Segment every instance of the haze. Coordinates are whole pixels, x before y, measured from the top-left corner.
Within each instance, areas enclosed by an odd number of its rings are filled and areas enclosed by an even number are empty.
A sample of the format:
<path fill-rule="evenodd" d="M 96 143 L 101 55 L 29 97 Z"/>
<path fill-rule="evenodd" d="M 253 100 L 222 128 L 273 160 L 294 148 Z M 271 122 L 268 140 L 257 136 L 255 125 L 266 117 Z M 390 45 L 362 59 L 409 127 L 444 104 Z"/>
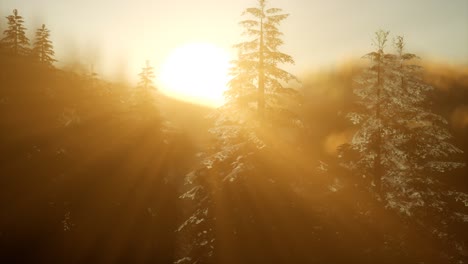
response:
<path fill-rule="evenodd" d="M 44 22 L 50 28 L 58 59 L 62 63 L 68 62 L 72 50 L 76 56 L 90 64 L 94 64 L 95 70 L 103 76 L 125 75 L 131 82 L 136 82 L 136 75 L 145 60 L 152 60 L 157 73 L 161 65 L 174 49 L 182 45 L 193 42 L 211 43 L 224 49 L 234 57 L 236 51 L 231 48 L 234 43 L 238 42 L 241 29 L 238 25 L 243 8 L 253 4 L 250 0 L 227 1 L 203 0 L 179 0 L 169 1 L 137 0 L 133 1 L 93 0 L 3 0 L 0 9 L 2 17 L 10 14 L 12 9 L 17 8 L 26 19 L 26 25 L 29 30 Z M 369 50 L 374 31 L 379 28 L 389 30 L 393 33 L 406 36 L 408 48 L 426 58 L 452 63 L 468 63 L 468 1 L 463 0 L 441 1 L 426 1 L 422 0 L 406 1 L 401 0 L 391 1 L 360 0 L 346 1 L 290 1 L 270 0 L 271 6 L 279 6 L 292 15 L 280 26 L 287 40 L 282 48 L 295 58 L 296 64 L 287 69 L 297 73 L 303 73 L 308 70 L 331 66 L 340 63 L 344 60 L 359 57 Z"/>
<path fill-rule="evenodd" d="M 0 161 L 0 263 L 109 263 L 236 264 L 357 263 L 366 264 L 465 263 L 468 255 L 468 1 L 315 1 L 245 0 L 239 1 L 189 0 L 179 1 L 3 0 L 0 9 Z"/>

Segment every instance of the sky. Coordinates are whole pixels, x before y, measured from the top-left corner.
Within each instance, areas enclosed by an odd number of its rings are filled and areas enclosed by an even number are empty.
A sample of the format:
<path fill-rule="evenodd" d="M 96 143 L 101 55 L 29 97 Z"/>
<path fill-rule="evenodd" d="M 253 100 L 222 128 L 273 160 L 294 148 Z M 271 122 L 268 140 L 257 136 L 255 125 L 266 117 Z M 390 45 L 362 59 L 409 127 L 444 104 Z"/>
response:
<path fill-rule="evenodd" d="M 225 50 L 233 57 L 236 53 L 231 46 L 240 41 L 241 29 L 238 24 L 243 9 L 255 5 L 256 0 L 166 0 L 1 0 L 0 13 L 2 17 L 9 15 L 15 7 L 25 19 L 29 37 L 33 36 L 33 29 L 44 23 L 51 31 L 57 58 L 62 64 L 78 57 L 83 63 L 95 65 L 95 71 L 104 76 L 124 76 L 134 81 L 139 71 L 148 59 L 155 67 L 156 75 L 161 65 L 173 50 L 182 45 L 193 42 L 211 43 Z M 392 36 L 401 35 L 405 36 L 408 50 L 418 54 L 422 58 L 447 62 L 468 64 L 468 0 L 333 0 L 269 0 L 269 6 L 281 8 L 291 15 L 280 27 L 284 34 L 285 45 L 280 50 L 293 56 L 297 64 L 286 68 L 296 74 L 300 75 L 314 69 L 332 67 L 346 60 L 359 57 L 372 49 L 371 40 L 375 31 L 379 29 L 391 30 Z M 6 18 L 0 24 L 0 30 L 5 30 Z"/>

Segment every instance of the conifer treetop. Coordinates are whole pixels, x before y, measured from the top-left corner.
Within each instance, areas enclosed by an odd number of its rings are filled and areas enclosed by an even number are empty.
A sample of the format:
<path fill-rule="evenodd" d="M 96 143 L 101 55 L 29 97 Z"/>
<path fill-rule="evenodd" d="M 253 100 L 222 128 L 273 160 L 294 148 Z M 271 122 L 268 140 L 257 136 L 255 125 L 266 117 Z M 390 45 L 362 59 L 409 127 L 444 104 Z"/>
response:
<path fill-rule="evenodd" d="M 46 28 L 45 24 L 42 24 L 42 26 L 36 30 L 35 40 L 32 52 L 34 58 L 45 65 L 52 66 L 53 62 L 58 61 L 54 59 L 55 52 L 54 52 L 52 43 L 49 38 L 50 36 L 50 30 Z"/>
<path fill-rule="evenodd" d="M 153 80 L 155 77 L 154 72 L 154 68 L 150 65 L 150 61 L 148 60 L 147 59 L 145 66 L 139 74 L 140 80 L 138 84 L 138 87 L 145 88 L 143 89 L 155 88 L 153 84 Z"/>
<path fill-rule="evenodd" d="M 6 49 L 15 56 L 20 55 L 27 55 L 29 51 L 28 48 L 29 44 L 29 40 L 26 36 L 24 22 L 23 17 L 18 14 L 18 10 L 14 8 L 13 14 L 6 17 L 8 21 L 8 27 L 3 33 L 5 36 L 1 41 Z"/>
<path fill-rule="evenodd" d="M 257 109 L 260 120 L 264 120 L 265 116 L 272 115 L 272 109 L 280 114 L 288 111 L 281 99 L 298 92 L 286 86 L 292 81 L 299 81 L 294 75 L 280 68 L 280 64 L 294 64 L 293 57 L 279 50 L 280 46 L 284 43 L 282 39 L 283 34 L 279 29 L 279 25 L 290 15 L 283 12 L 282 8 L 269 8 L 266 0 L 258 0 L 256 6 L 247 8 L 241 14 L 246 18 L 238 23 L 244 29 L 242 34 L 244 40 L 232 46 L 238 50 L 238 58 L 231 62 L 232 66 L 230 70 L 231 79 L 228 83 L 229 88 L 225 93 L 228 103 L 234 102 L 245 106 L 250 105 L 252 110 Z"/>

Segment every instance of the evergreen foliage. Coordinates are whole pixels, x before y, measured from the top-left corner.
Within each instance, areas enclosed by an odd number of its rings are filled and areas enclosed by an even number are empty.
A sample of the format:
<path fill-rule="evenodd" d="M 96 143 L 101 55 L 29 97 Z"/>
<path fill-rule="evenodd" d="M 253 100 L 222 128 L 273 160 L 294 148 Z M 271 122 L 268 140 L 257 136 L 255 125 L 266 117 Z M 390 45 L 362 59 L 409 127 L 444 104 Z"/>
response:
<path fill-rule="evenodd" d="M 297 91 L 284 86 L 291 81 L 297 81 L 296 77 L 290 73 L 280 68 L 277 64 L 294 64 L 294 60 L 291 56 L 280 51 L 279 48 L 283 43 L 282 37 L 283 33 L 279 29 L 280 23 L 287 18 L 290 14 L 284 14 L 282 9 L 278 8 L 268 8 L 266 0 L 258 0 L 255 7 L 246 8 L 242 14 L 249 17 L 239 23 L 244 29 L 243 35 L 248 39 L 233 46 L 238 49 L 238 58 L 232 62 L 233 66 L 229 74 L 233 77 L 228 84 L 229 88 L 226 92 L 227 99 L 233 102 L 256 109 L 260 120 L 267 118 L 271 118 L 280 113 L 287 112 L 288 107 L 281 98 L 292 94 L 297 96 Z M 256 101 L 256 105 L 251 103 Z"/>
<path fill-rule="evenodd" d="M 50 39 L 50 30 L 43 24 L 41 28 L 37 29 L 36 33 L 35 40 L 32 52 L 33 57 L 41 63 L 51 67 L 56 60 L 54 58 L 55 53 L 54 53 L 52 41 Z"/>
<path fill-rule="evenodd" d="M 448 129 L 447 119 L 431 111 L 428 96 L 435 89 L 423 80 L 422 67 L 413 63 L 418 57 L 414 54 L 406 53 L 404 38 L 399 35 L 394 42 L 396 53 L 392 54 L 384 51 L 389 31 L 377 31 L 374 43 L 377 49 L 365 56 L 372 64 L 357 77 L 354 91 L 358 104 L 356 112 L 351 112 L 347 116 L 357 129 L 350 143 L 341 147 L 341 154 L 348 159 L 342 164 L 360 177 L 372 178 L 371 184 L 379 199 L 383 200 L 385 207 L 393 209 L 407 217 L 415 217 L 428 230 L 448 243 L 452 240 L 447 233 L 450 223 L 466 221 L 467 217 L 463 210 L 447 207 L 447 204 L 468 203 L 467 195 L 445 185 L 441 179 L 442 173 L 463 167 L 464 163 L 457 161 L 463 152 L 451 142 L 452 136 Z M 434 224 L 428 224 L 422 219 L 440 219 Z"/>
<path fill-rule="evenodd" d="M 366 55 L 372 64 L 356 79 L 357 86 L 354 92 L 358 99 L 359 111 L 349 113 L 348 117 L 352 123 L 360 127 L 354 135 L 349 146 L 352 150 L 357 152 L 357 158 L 346 165 L 358 171 L 365 177 L 372 176 L 374 188 L 378 192 L 388 198 L 395 189 L 417 192 L 414 186 L 435 181 L 429 177 L 436 172 L 441 172 L 462 166 L 462 164 L 455 162 L 450 162 L 449 157 L 462 151 L 449 142 L 451 136 L 447 128 L 447 120 L 427 109 L 427 95 L 434 88 L 423 82 L 420 66 L 409 63 L 416 55 L 404 52 L 404 43 L 402 37 L 398 37 L 395 43 L 397 50 L 397 55 L 385 53 L 384 49 L 388 39 L 389 31 L 377 31 L 375 41 L 377 50 Z M 407 206 L 400 208 L 409 214 Z M 421 200 L 415 204 L 422 204 Z"/>
<path fill-rule="evenodd" d="M 238 51 L 238 59 L 233 61 L 230 71 L 232 78 L 228 83 L 228 89 L 225 93 L 227 102 L 210 116 L 214 121 L 214 127 L 209 131 L 213 136 L 213 145 L 200 155 L 201 163 L 194 171 L 187 175 L 185 182 L 189 189 L 180 197 L 191 202 L 192 212 L 177 231 L 193 234 L 187 251 L 183 257 L 188 258 L 194 263 L 199 262 L 213 261 L 213 255 L 217 252 L 216 229 L 217 222 L 216 207 L 212 199 L 233 188 L 231 184 L 239 186 L 255 180 L 248 177 L 259 171 L 259 158 L 273 152 L 278 139 L 274 136 L 277 130 L 283 127 L 295 129 L 302 128 L 302 122 L 299 117 L 300 95 L 297 90 L 287 87 L 290 81 L 298 81 L 295 76 L 280 68 L 278 64 L 295 63 L 291 56 L 281 52 L 277 49 L 283 44 L 279 24 L 289 16 L 277 8 L 268 8 L 265 0 L 259 0 L 256 7 L 246 8 L 242 14 L 253 17 L 239 22 L 249 39 L 234 46 Z M 244 194 L 239 194 L 240 199 L 245 199 Z M 218 187 L 213 189 L 213 183 Z"/>
<path fill-rule="evenodd" d="M 50 70 L 56 60 L 49 29 L 44 25 L 36 31 L 33 47 L 30 54 L 23 19 L 14 9 L 0 43 L 0 155 L 0 200 L 4 217 L 0 221 L 0 263 L 65 262 L 174 263 L 373 263 L 462 263 L 467 255 L 468 195 L 466 191 L 466 168 L 458 159 L 467 150 L 466 131 L 466 71 L 450 80 L 447 91 L 437 90 L 424 79 L 424 70 L 417 62 L 418 56 L 406 51 L 404 38 L 398 35 L 394 41 L 395 53 L 387 53 L 390 32 L 381 30 L 375 33 L 374 50 L 364 56 L 370 63 L 369 67 L 326 78 L 326 96 L 315 93 L 304 101 L 315 108 L 302 109 L 302 94 L 288 86 L 298 79 L 279 66 L 294 63 L 293 57 L 278 50 L 284 42 L 279 26 L 289 16 L 278 8 L 269 8 L 266 0 L 256 0 L 256 5 L 245 9 L 242 14 L 249 17 L 240 22 L 246 40 L 235 45 L 239 55 L 232 63 L 225 105 L 219 108 L 206 121 L 200 117 L 208 110 L 157 95 L 154 70 L 148 60 L 138 75 L 139 81 L 136 87 L 107 82 L 97 76 L 93 68 L 83 74 L 63 69 Z M 354 132 L 350 142 L 339 147 L 339 158 L 320 152 L 322 144 L 335 150 L 334 139 L 346 138 L 348 131 Z M 188 131 L 170 123 L 171 119 L 161 118 L 159 108 L 172 109 Z M 462 122 L 454 139 L 448 126 L 456 114 Z M 306 138 L 288 139 L 295 131 L 302 134 L 306 125 L 315 128 Z M 349 113 L 342 120 L 336 120 L 336 111 Z M 341 102 L 331 103 L 334 94 L 341 94 Z M 433 103 L 436 96 L 444 93 L 446 98 Z M 196 132 L 203 134 L 200 141 L 193 136 Z M 437 107 L 451 109 L 441 114 Z"/>
<path fill-rule="evenodd" d="M 6 17 L 8 21 L 8 28 L 3 32 L 5 36 L 1 41 L 5 49 L 11 54 L 15 56 L 24 56 L 29 54 L 29 40 L 26 36 L 26 29 L 24 25 L 23 17 L 19 15 L 17 9 L 13 9 L 13 14 Z"/>

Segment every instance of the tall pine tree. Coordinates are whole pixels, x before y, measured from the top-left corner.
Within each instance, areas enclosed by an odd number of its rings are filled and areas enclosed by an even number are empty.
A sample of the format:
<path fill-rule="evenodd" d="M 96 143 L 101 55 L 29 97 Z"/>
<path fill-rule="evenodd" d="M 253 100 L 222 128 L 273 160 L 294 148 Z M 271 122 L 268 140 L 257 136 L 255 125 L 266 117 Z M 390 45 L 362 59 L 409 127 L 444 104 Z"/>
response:
<path fill-rule="evenodd" d="M 354 124 L 360 124 L 361 129 L 356 132 L 351 143 L 351 148 L 361 153 L 358 160 L 355 160 L 353 165 L 358 168 L 365 175 L 372 176 L 375 188 L 380 194 L 382 177 L 385 172 L 385 154 L 385 150 L 381 144 L 388 141 L 384 136 L 393 133 L 393 128 L 389 122 L 393 117 L 393 112 L 390 107 L 394 91 L 390 81 L 391 72 L 392 56 L 383 52 L 388 41 L 389 32 L 381 30 L 375 33 L 374 45 L 376 50 L 363 56 L 371 61 L 369 68 L 365 69 L 356 81 L 358 85 L 354 92 L 358 98 L 358 105 L 362 111 L 355 113 L 350 113 L 348 116 Z"/>
<path fill-rule="evenodd" d="M 134 105 L 136 109 L 139 113 L 140 118 L 147 121 L 155 121 L 159 119 L 159 114 L 158 109 L 155 103 L 155 94 L 156 88 L 154 85 L 153 81 L 155 77 L 154 69 L 147 60 L 146 63 L 139 74 L 140 79 L 134 93 Z"/>
<path fill-rule="evenodd" d="M 429 97 L 434 88 L 423 81 L 423 67 L 413 63 L 418 57 L 411 53 L 406 53 L 404 40 L 403 36 L 397 36 L 394 43 L 396 52 L 394 56 L 393 73 L 394 88 L 397 92 L 398 115 L 401 125 L 397 132 L 402 141 L 398 147 L 403 154 L 402 160 L 404 168 L 396 177 L 386 180 L 388 192 L 385 197 L 390 206 L 404 211 L 408 214 L 413 213 L 419 208 L 427 209 L 427 205 L 437 212 L 446 201 L 450 198 L 445 196 L 449 193 L 443 191 L 443 185 L 440 179 L 441 174 L 463 166 L 465 164 L 454 161 L 455 156 L 463 152 L 450 142 L 452 136 L 448 128 L 448 122 L 441 116 L 432 112 Z M 450 195 L 455 194 L 452 190 Z"/>
<path fill-rule="evenodd" d="M 387 207 L 393 208 L 406 215 L 412 215 L 420 211 L 425 211 L 429 208 L 436 210 L 443 210 L 442 204 L 446 203 L 449 196 L 460 195 L 455 192 L 442 192 L 443 186 L 438 178 L 440 173 L 464 166 L 463 164 L 452 160 L 462 151 L 450 143 L 451 136 L 447 127 L 448 122 L 442 117 L 431 111 L 428 95 L 434 88 L 424 82 L 422 76 L 422 67 L 412 63 L 417 56 L 404 51 L 404 41 L 402 37 L 397 37 L 395 42 L 396 54 L 385 53 L 384 49 L 388 39 L 389 31 L 377 31 L 375 40 L 376 50 L 364 56 L 370 59 L 371 63 L 356 80 L 357 87 L 353 90 L 357 97 L 358 111 L 348 114 L 349 119 L 358 127 L 349 145 L 345 149 L 355 153 L 354 158 L 343 163 L 359 175 L 372 178 L 372 184 L 375 190 L 385 202 Z"/>
<path fill-rule="evenodd" d="M 56 61 L 54 58 L 54 52 L 52 43 L 50 39 L 49 40 L 50 34 L 49 28 L 48 30 L 44 24 L 43 24 L 41 28 L 37 29 L 36 33 L 35 40 L 32 52 L 33 57 L 39 61 L 39 62 L 48 66 L 52 66 L 52 64 Z"/>
<path fill-rule="evenodd" d="M 278 8 L 268 8 L 266 0 L 258 0 L 256 6 L 245 9 L 242 14 L 251 17 L 240 22 L 248 39 L 234 46 L 238 51 L 238 58 L 232 62 L 230 73 L 232 78 L 228 83 L 228 89 L 225 93 L 226 103 L 215 111 L 212 117 L 216 122 L 210 131 L 214 139 L 212 146 L 199 156 L 201 160 L 200 166 L 186 176 L 186 185 L 188 189 L 181 197 L 191 203 L 192 211 L 178 230 L 183 238 L 189 240 L 180 260 L 190 263 L 211 262 L 218 252 L 216 237 L 222 216 L 217 215 L 217 205 L 216 197 L 225 196 L 233 186 L 239 186 L 238 194 L 226 196 L 224 202 L 237 199 L 236 195 L 246 199 L 241 186 L 250 185 L 263 177 L 249 178 L 260 170 L 258 162 L 264 154 L 282 151 L 274 146 L 283 139 L 275 137 L 275 128 L 303 126 L 294 108 L 298 108 L 300 95 L 297 90 L 287 87 L 290 81 L 297 81 L 296 77 L 279 67 L 282 63 L 294 63 L 291 56 L 279 51 L 279 47 L 283 44 L 278 26 L 288 15 Z M 234 205 L 228 210 L 243 210 L 235 207 L 243 205 Z M 257 188 L 268 188 L 263 186 Z"/>
<path fill-rule="evenodd" d="M 296 94 L 295 90 L 285 87 L 291 80 L 298 80 L 295 76 L 279 67 L 278 64 L 294 64 L 293 57 L 278 50 L 283 43 L 281 37 L 283 34 L 278 28 L 281 22 L 290 15 L 284 14 L 282 9 L 278 8 L 268 8 L 266 0 L 257 0 L 257 6 L 246 8 L 242 14 L 249 17 L 239 23 L 244 29 L 243 35 L 248 37 L 246 40 L 233 46 L 238 49 L 238 59 L 234 61 L 231 70 L 232 79 L 229 83 L 229 88 L 226 94 L 228 99 L 245 103 L 256 101 L 256 107 L 259 117 L 262 121 L 266 118 L 272 118 L 273 115 L 283 113 L 287 108 L 283 104 L 278 102 L 286 94 Z"/>
<path fill-rule="evenodd" d="M 10 53 L 16 56 L 21 55 L 21 56 L 28 55 L 29 51 L 29 40 L 26 36 L 24 22 L 23 17 L 19 15 L 17 9 L 13 9 L 13 14 L 6 17 L 8 21 L 8 28 L 3 32 L 5 36 L 1 41 L 5 49 Z"/>

